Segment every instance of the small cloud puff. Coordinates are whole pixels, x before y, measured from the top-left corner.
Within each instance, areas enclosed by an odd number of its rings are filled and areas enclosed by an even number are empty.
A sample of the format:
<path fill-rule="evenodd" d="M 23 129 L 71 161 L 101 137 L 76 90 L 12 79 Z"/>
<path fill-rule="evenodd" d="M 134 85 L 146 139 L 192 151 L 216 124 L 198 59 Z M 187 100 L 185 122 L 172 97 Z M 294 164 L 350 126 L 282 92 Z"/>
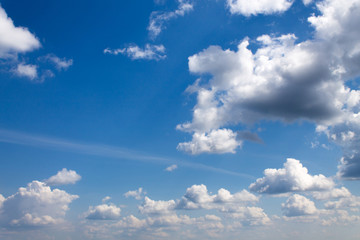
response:
<path fill-rule="evenodd" d="M 64 168 L 55 175 L 46 180 L 46 183 L 49 185 L 61 185 L 74 184 L 78 181 L 81 180 L 81 176 L 78 174 L 73 170 L 68 170 L 65 168 Z"/>

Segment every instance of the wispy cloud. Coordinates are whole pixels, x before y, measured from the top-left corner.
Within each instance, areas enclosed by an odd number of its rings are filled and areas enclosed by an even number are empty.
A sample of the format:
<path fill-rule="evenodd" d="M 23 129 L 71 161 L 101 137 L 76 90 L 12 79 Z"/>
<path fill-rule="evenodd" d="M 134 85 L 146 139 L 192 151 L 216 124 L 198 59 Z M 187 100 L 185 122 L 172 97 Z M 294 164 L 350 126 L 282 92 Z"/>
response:
<path fill-rule="evenodd" d="M 129 45 L 131 46 L 125 48 L 115 49 L 106 48 L 104 51 L 105 54 L 109 54 L 116 55 L 120 54 L 125 55 L 132 59 L 133 60 L 145 59 L 146 60 L 161 60 L 166 58 L 165 49 L 166 48 L 162 45 L 156 45 L 146 44 L 144 48 L 140 48 L 139 46 L 135 45 Z"/>
<path fill-rule="evenodd" d="M 187 161 L 180 159 L 170 158 L 155 156 L 124 148 L 101 144 L 83 143 L 62 139 L 37 135 L 28 134 L 20 132 L 0 129 L 0 142 L 34 147 L 41 148 L 45 148 L 53 150 L 88 155 L 99 156 L 124 160 L 132 160 L 157 164 L 166 165 L 176 164 L 176 165 L 200 170 L 214 172 L 242 177 L 251 179 L 255 178 L 250 175 L 231 171 L 206 165 Z"/>

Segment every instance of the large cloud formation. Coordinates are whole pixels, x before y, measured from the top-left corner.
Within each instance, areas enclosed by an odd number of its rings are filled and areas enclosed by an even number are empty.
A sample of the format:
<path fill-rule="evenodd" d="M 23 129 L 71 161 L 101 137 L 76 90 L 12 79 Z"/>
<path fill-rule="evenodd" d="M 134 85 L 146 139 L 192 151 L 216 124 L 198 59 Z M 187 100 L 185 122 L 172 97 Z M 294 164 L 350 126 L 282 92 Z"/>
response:
<path fill-rule="evenodd" d="M 52 189 L 44 183 L 39 181 L 33 181 L 25 187 L 20 187 L 17 193 L 6 198 L 0 195 L 0 226 L 7 227 L 36 227 L 57 224 L 63 222 L 64 215 L 69 208 L 68 205 L 79 196 L 75 195 L 72 195 L 62 190 L 56 189 Z"/>
<path fill-rule="evenodd" d="M 213 76 L 209 81 L 201 80 L 189 87 L 189 91 L 197 93 L 197 103 L 194 108 L 192 121 L 178 125 L 177 129 L 194 134 L 191 142 L 179 143 L 178 149 L 192 154 L 207 153 L 233 153 L 241 144 L 242 140 L 238 138 L 237 133 L 227 127 L 239 124 L 252 124 L 264 119 L 291 122 L 302 120 L 311 121 L 317 125 L 317 130 L 328 134 L 330 140 L 334 141 L 342 146 L 345 154 L 339 169 L 339 176 L 355 179 L 360 177 L 360 154 L 357 149 L 359 145 L 360 119 L 358 112 L 360 108 L 360 92 L 347 86 L 346 82 L 360 76 L 360 30 L 356 23 L 360 22 L 360 0 L 350 0 L 345 2 L 338 0 L 326 0 L 316 4 L 320 14 L 309 17 L 308 21 L 315 30 L 313 39 L 297 43 L 297 37 L 292 34 L 277 36 L 264 35 L 257 38 L 260 47 L 254 52 L 249 49 L 250 39 L 244 39 L 238 46 L 238 51 L 224 50 L 217 46 L 211 46 L 199 53 L 189 57 L 189 66 L 190 72 L 200 75 L 209 75 Z"/>

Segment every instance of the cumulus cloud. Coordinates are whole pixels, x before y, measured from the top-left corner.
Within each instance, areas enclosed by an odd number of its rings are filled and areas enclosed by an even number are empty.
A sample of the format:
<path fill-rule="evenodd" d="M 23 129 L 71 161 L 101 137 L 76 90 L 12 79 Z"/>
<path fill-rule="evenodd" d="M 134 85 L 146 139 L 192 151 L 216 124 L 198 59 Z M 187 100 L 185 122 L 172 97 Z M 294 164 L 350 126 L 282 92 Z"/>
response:
<path fill-rule="evenodd" d="M 317 200 L 324 200 L 338 198 L 350 197 L 351 195 L 350 191 L 346 188 L 344 187 L 340 187 L 342 188 L 335 188 L 328 191 L 318 192 L 316 192 L 312 193 L 312 196 Z"/>
<path fill-rule="evenodd" d="M 136 200 L 140 200 L 145 196 L 143 195 L 147 193 L 142 190 L 144 189 L 140 187 L 138 190 L 129 191 L 124 194 L 124 195 L 126 198 L 131 197 L 135 198 Z"/>
<path fill-rule="evenodd" d="M 147 29 L 148 29 L 151 38 L 155 39 L 161 32 L 165 27 L 165 23 L 180 16 L 184 16 L 187 13 L 193 10 L 193 5 L 192 0 L 178 0 L 179 6 L 178 4 L 178 8 L 174 11 L 167 12 L 163 12 L 155 11 L 151 13 L 149 24 Z"/>
<path fill-rule="evenodd" d="M 140 206 L 139 205 L 139 209 L 142 214 L 159 215 L 163 215 L 168 214 L 173 211 L 176 205 L 174 200 L 164 201 L 154 201 L 147 197 L 145 197 L 145 199 L 144 203 Z"/>
<path fill-rule="evenodd" d="M 72 195 L 62 190 L 56 189 L 52 189 L 43 182 L 35 181 L 29 183 L 26 188 L 21 187 L 16 194 L 10 196 L 2 199 L 2 205 L 0 213 L 0 224 L 5 227 L 42 226 L 56 224 L 62 222 L 66 212 L 69 208 L 68 205 L 79 196 L 75 195 Z"/>
<path fill-rule="evenodd" d="M 179 167 L 175 164 L 174 164 L 170 166 L 169 166 L 164 170 L 170 172 L 171 172 L 177 169 Z"/>
<path fill-rule="evenodd" d="M 264 172 L 265 177 L 257 179 L 255 183 L 252 183 L 249 187 L 250 190 L 259 193 L 276 194 L 292 192 L 311 191 L 320 191 L 331 190 L 335 185 L 332 179 L 328 178 L 321 174 L 312 176 L 308 172 L 307 168 L 302 165 L 299 160 L 288 158 L 284 164 L 284 168 L 278 169 L 265 169 Z"/>
<path fill-rule="evenodd" d="M 78 174 L 73 170 L 68 170 L 65 168 L 64 167 L 61 171 L 57 171 L 59 172 L 55 175 L 46 180 L 46 183 L 49 185 L 59 185 L 74 184 L 78 181 L 81 180 L 81 176 Z"/>
<path fill-rule="evenodd" d="M 336 201 L 329 201 L 324 204 L 325 208 L 330 209 L 336 209 L 353 208 L 360 207 L 360 197 L 359 197 L 351 195 L 349 196 L 343 197 Z"/>
<path fill-rule="evenodd" d="M 180 143 L 177 148 L 179 150 L 184 151 L 191 154 L 212 153 L 225 153 L 229 152 L 234 153 L 236 148 L 240 146 L 242 142 L 241 140 L 237 140 L 237 134 L 232 131 L 233 130 L 227 129 L 220 129 L 216 130 L 213 130 L 209 133 L 200 133 L 196 132 L 193 134 L 192 141 L 188 142 Z"/>
<path fill-rule="evenodd" d="M 313 215 L 317 213 L 318 211 L 316 207 L 314 202 L 310 200 L 305 197 L 298 194 L 295 194 L 288 198 L 289 199 L 285 202 L 287 203 L 282 204 L 282 209 L 284 213 L 284 215 L 288 217 L 292 217 L 308 215 Z"/>
<path fill-rule="evenodd" d="M 8 17 L 4 9 L 0 5 L 0 58 L 5 58 L 12 57 L 18 53 L 23 53 L 31 51 L 38 49 L 41 45 L 39 41 L 27 28 L 21 27 L 16 27 L 13 22 L 11 18 Z"/>
<path fill-rule="evenodd" d="M 88 210 L 85 214 L 85 218 L 91 220 L 114 220 L 119 218 L 120 217 L 121 209 L 113 204 L 100 204 L 102 205 L 94 206 L 90 206 Z"/>
<path fill-rule="evenodd" d="M 130 59 L 135 60 L 145 59 L 146 60 L 157 60 L 155 61 L 161 60 L 166 58 L 165 49 L 166 48 L 162 45 L 158 45 L 146 44 L 144 49 L 143 47 L 143 49 L 136 45 L 131 45 L 128 47 L 120 49 L 114 49 L 106 48 L 104 51 L 105 54 L 109 54 L 116 55 L 120 54 L 128 56 Z"/>
<path fill-rule="evenodd" d="M 14 71 L 17 76 L 29 78 L 30 80 L 34 80 L 38 78 L 38 72 L 37 70 L 38 66 L 36 65 L 26 64 L 20 63 L 20 65 L 19 63 Z"/>
<path fill-rule="evenodd" d="M 240 14 L 246 16 L 262 14 L 268 15 L 271 14 L 284 12 L 288 10 L 292 5 L 294 1 L 292 0 L 254 0 L 250 1 L 244 0 L 227 0 L 227 5 L 229 8 L 231 13 L 234 14 Z"/>
<path fill-rule="evenodd" d="M 256 39 L 259 47 L 255 50 L 249 47 L 250 39 L 245 39 L 238 45 L 237 50 L 223 49 L 218 46 L 212 46 L 194 55 L 189 57 L 189 69 L 191 73 L 207 76 L 199 82 L 199 80 L 190 88 L 192 92 L 197 94 L 197 102 L 194 108 L 192 121 L 178 125 L 177 129 L 192 133 L 193 141 L 179 144 L 178 149 L 191 152 L 191 149 L 201 149 L 197 152 L 219 152 L 217 148 L 209 148 L 209 136 L 212 131 L 224 130 L 237 125 L 250 125 L 263 120 L 276 120 L 289 123 L 300 120 L 305 120 L 315 123 L 319 131 L 327 133 L 330 140 L 340 145 L 344 151 L 344 156 L 339 167 L 339 176 L 346 179 L 360 179 L 360 155 L 358 148 L 360 141 L 360 117 L 358 113 L 360 108 L 360 91 L 349 87 L 346 82 L 360 76 L 360 30 L 355 23 L 360 21 L 360 0 L 341 1 L 337 0 L 326 0 L 316 3 L 319 14 L 310 16 L 308 20 L 314 29 L 314 35 L 312 39 L 299 42 L 294 34 L 288 34 L 277 36 L 262 35 Z M 223 151 L 233 153 L 238 145 L 234 144 Z M 229 2 L 235 4 L 239 4 L 243 1 Z M 194 147 L 203 145 L 208 148 Z M 209 75 L 213 76 L 207 81 Z"/>

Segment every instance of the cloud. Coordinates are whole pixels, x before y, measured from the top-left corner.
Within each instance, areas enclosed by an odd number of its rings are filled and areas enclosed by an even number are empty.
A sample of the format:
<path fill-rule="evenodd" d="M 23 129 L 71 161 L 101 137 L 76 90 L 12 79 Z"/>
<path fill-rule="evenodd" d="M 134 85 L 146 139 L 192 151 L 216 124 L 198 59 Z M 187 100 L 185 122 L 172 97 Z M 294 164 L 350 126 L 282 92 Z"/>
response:
<path fill-rule="evenodd" d="M 351 195 L 349 196 L 343 197 L 336 201 L 329 201 L 324 204 L 325 208 L 330 209 L 338 209 L 351 208 L 360 207 L 360 197 Z"/>
<path fill-rule="evenodd" d="M 114 220 L 119 218 L 120 217 L 121 209 L 113 204 L 100 204 L 102 205 L 94 206 L 90 206 L 88 210 L 85 214 L 85 218 L 91 220 Z"/>
<path fill-rule="evenodd" d="M 227 0 L 227 5 L 229 8 L 231 13 L 234 14 L 240 14 L 246 16 L 262 14 L 267 15 L 271 14 L 284 12 L 288 10 L 292 5 L 294 1 L 292 0 L 254 0 L 250 1 L 244 0 Z"/>
<path fill-rule="evenodd" d="M 41 45 L 39 41 L 27 28 L 21 27 L 15 27 L 15 26 L 11 18 L 8 17 L 4 9 L 0 5 L 0 58 L 7 58 L 16 56 L 16 54 L 21 53 L 32 51 L 39 48 Z"/>
<path fill-rule="evenodd" d="M 128 47 L 120 49 L 114 49 L 114 50 L 107 48 L 104 51 L 105 54 L 109 54 L 116 55 L 120 54 L 125 55 L 132 59 L 133 60 L 138 60 L 142 59 L 149 60 L 157 60 L 155 61 L 161 60 L 166 58 L 165 51 L 165 47 L 162 45 L 156 45 L 146 44 L 144 49 L 141 48 L 136 45 L 132 45 Z"/>
<path fill-rule="evenodd" d="M 165 170 L 165 171 L 170 172 L 171 172 L 177 169 L 179 167 L 175 164 L 174 164 L 170 166 L 168 166 Z"/>
<path fill-rule="evenodd" d="M 154 39 L 158 36 L 165 27 L 165 23 L 180 16 L 184 16 L 187 13 L 193 10 L 193 5 L 192 0 L 178 0 L 179 6 L 178 4 L 178 8 L 174 11 L 168 12 L 163 12 L 155 11 L 151 13 L 149 24 L 147 28 L 149 32 L 151 38 Z"/>
<path fill-rule="evenodd" d="M 289 199 L 285 202 L 287 203 L 282 204 L 282 209 L 284 213 L 284 215 L 288 217 L 292 217 L 308 215 L 315 215 L 318 211 L 313 201 L 310 200 L 305 197 L 298 194 L 295 194 L 288 198 Z"/>
<path fill-rule="evenodd" d="M 102 201 L 103 203 L 108 201 L 112 198 L 109 196 L 107 196 L 103 198 Z"/>
<path fill-rule="evenodd" d="M 59 185 L 74 184 L 78 181 L 81 180 L 81 176 L 76 173 L 76 171 L 72 170 L 68 170 L 65 168 L 64 167 L 61 171 L 57 171 L 59 172 L 55 175 L 46 180 L 46 183 L 49 185 Z"/>
<path fill-rule="evenodd" d="M 312 193 L 313 198 L 314 198 L 317 200 L 325 200 L 329 199 L 338 198 L 350 197 L 351 195 L 350 191 L 346 188 L 344 187 L 340 187 L 342 188 L 335 188 L 328 191 L 318 192 L 316 192 Z"/>
<path fill-rule="evenodd" d="M 286 193 L 290 192 L 313 191 L 320 191 L 331 190 L 335 184 L 332 179 L 328 178 L 321 174 L 312 176 L 308 172 L 307 168 L 302 165 L 299 160 L 288 158 L 284 164 L 284 168 L 278 169 L 268 169 L 264 170 L 264 177 L 257 179 L 255 183 L 252 183 L 249 187 L 250 190 L 258 193 L 275 194 Z"/>
<path fill-rule="evenodd" d="M 147 197 L 146 196 L 144 202 L 140 207 L 139 205 L 139 209 L 142 214 L 155 215 L 165 215 L 171 213 L 175 208 L 176 204 L 174 200 L 164 201 L 154 201 Z"/>
<path fill-rule="evenodd" d="M 290 123 L 302 120 L 310 121 L 329 135 L 329 140 L 338 144 L 343 148 L 344 156 L 339 167 L 339 176 L 346 179 L 360 179 L 360 155 L 358 148 L 360 141 L 360 116 L 358 112 L 360 108 L 360 90 L 349 88 L 347 81 L 360 77 L 360 30 L 355 23 L 360 21 L 360 0 L 341 1 L 337 0 L 324 0 L 316 4 L 319 13 L 311 15 L 308 20 L 314 30 L 314 34 L 311 39 L 304 41 L 298 41 L 295 35 L 289 34 L 278 36 L 261 35 L 256 39 L 258 46 L 256 50 L 249 46 L 252 41 L 246 38 L 239 44 L 237 50 L 223 49 L 218 46 L 211 46 L 196 54 L 189 57 L 189 69 L 191 73 L 206 77 L 201 81 L 197 80 L 191 89 L 197 96 L 197 102 L 193 110 L 192 121 L 178 125 L 177 129 L 191 133 L 193 140 L 189 142 L 179 144 L 178 149 L 190 152 L 191 149 L 200 149 L 192 152 L 220 153 L 216 148 L 208 148 L 204 151 L 195 146 L 208 146 L 208 136 L 211 132 L 226 129 L 232 131 L 231 127 L 239 125 L 250 125 L 263 120 L 272 120 Z M 354 133 L 352 138 L 332 140 L 332 136 L 341 136 L 342 132 L 346 135 L 349 131 Z M 235 144 L 223 151 L 234 153 L 237 145 Z M 241 4 L 240 0 L 235 4 Z M 212 138 L 212 142 L 217 142 Z"/>
<path fill-rule="evenodd" d="M 312 0 L 302 0 L 305 6 L 306 4 L 306 6 L 312 3 L 314 1 Z"/>
<path fill-rule="evenodd" d="M 56 189 L 52 189 L 44 183 L 39 181 L 34 181 L 29 183 L 26 188 L 21 187 L 17 193 L 2 200 L 2 205 L 0 213 L 0 224 L 4 227 L 21 227 L 30 226 L 32 227 L 50 225 L 63 222 L 63 218 L 66 212 L 69 208 L 68 205 L 79 196 L 75 195 L 72 195 L 62 190 Z"/>
<path fill-rule="evenodd" d="M 233 132 L 229 129 L 220 129 L 216 130 L 213 130 L 209 133 L 198 133 L 196 132 L 193 134 L 192 141 L 190 142 L 179 143 L 177 149 L 194 155 L 204 153 L 218 153 L 218 154 L 230 152 L 230 153 L 234 153 L 237 147 L 241 146 L 242 142 L 243 141 L 237 140 L 237 134 Z"/>
<path fill-rule="evenodd" d="M 73 65 L 73 60 L 71 59 L 68 60 L 65 58 L 62 59 L 53 54 L 49 54 L 41 58 L 52 63 L 53 64 L 54 64 L 58 71 L 65 70 L 66 70 L 71 66 Z"/>
<path fill-rule="evenodd" d="M 17 76 L 24 77 L 28 78 L 33 81 L 34 80 L 38 78 L 38 74 L 37 70 L 38 66 L 36 65 L 26 64 L 20 63 L 22 64 L 18 64 L 16 69 L 13 71 L 15 72 Z"/>
<path fill-rule="evenodd" d="M 136 198 L 134 199 L 139 200 L 143 199 L 144 196 L 143 195 L 147 193 L 142 190 L 144 189 L 140 187 L 138 190 L 130 191 L 126 192 L 124 195 L 126 198 L 131 197 Z"/>

